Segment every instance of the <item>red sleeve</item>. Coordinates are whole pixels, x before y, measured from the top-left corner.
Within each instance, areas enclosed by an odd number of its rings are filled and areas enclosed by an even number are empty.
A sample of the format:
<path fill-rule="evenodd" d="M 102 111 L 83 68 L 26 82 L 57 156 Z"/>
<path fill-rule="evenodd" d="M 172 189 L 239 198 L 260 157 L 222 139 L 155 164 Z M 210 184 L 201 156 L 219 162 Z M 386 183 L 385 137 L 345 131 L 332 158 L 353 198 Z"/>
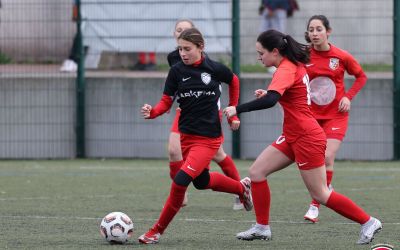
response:
<path fill-rule="evenodd" d="M 239 79 L 236 74 L 233 74 L 232 80 L 230 84 L 229 85 L 229 102 L 228 106 L 237 106 L 239 103 L 240 83 Z M 231 124 L 233 120 L 239 121 L 239 119 L 235 114 L 235 116 L 228 118 L 227 119 L 229 124 Z"/>
<path fill-rule="evenodd" d="M 153 119 L 163 114 L 168 111 L 171 107 L 173 102 L 173 99 L 169 96 L 164 94 L 160 100 L 159 103 L 154 106 L 151 111 L 149 119 Z"/>
<path fill-rule="evenodd" d="M 358 62 L 350 55 L 349 54 L 348 63 L 346 68 L 347 72 L 351 75 L 354 75 L 356 79 L 353 84 L 351 88 L 349 89 L 345 95 L 347 97 L 351 100 L 352 100 L 365 84 L 367 80 L 367 77 Z"/>
<path fill-rule="evenodd" d="M 239 79 L 234 73 L 233 76 L 231 83 L 229 85 L 229 106 L 237 106 L 239 101 L 240 85 Z"/>

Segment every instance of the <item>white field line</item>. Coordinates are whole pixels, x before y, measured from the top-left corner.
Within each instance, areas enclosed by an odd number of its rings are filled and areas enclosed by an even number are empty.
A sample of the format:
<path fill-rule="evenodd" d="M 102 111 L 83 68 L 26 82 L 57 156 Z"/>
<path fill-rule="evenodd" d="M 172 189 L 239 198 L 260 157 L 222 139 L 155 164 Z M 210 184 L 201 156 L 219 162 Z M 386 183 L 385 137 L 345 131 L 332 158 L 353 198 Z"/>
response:
<path fill-rule="evenodd" d="M 17 216 L 13 216 L 1 215 L 0 218 L 17 219 L 34 219 L 57 220 L 94 220 L 99 221 L 103 218 L 89 217 L 81 217 L 69 216 L 71 217 L 63 216 L 43 216 L 33 215 Z M 235 220 L 225 219 L 199 218 L 187 218 L 179 219 L 179 218 L 174 220 L 188 222 L 192 222 L 207 223 L 211 222 L 230 223 L 234 222 L 237 223 L 255 223 L 255 220 L 241 220 L 233 219 Z M 309 222 L 301 221 L 292 221 L 274 220 L 270 223 L 287 224 L 309 224 Z M 331 222 L 331 224 L 341 225 L 345 225 L 358 224 L 353 222 Z M 135 218 L 134 221 L 156 221 L 156 218 L 146 219 L 139 219 Z M 396 225 L 400 225 L 400 222 L 386 222 L 385 220 L 384 224 Z"/>
<path fill-rule="evenodd" d="M 114 194 L 99 194 L 101 195 L 78 196 L 60 196 L 48 197 L 44 196 L 40 197 L 14 197 L 0 198 L 0 201 L 16 201 L 33 200 L 31 201 L 40 200 L 58 200 L 81 199 L 93 199 L 106 198 L 123 197 L 121 196 L 128 197 L 132 197 L 144 196 L 140 194 L 112 195 Z M 361 192 L 368 191 L 373 191 L 396 190 L 400 190 L 400 186 L 395 186 L 393 187 L 383 187 L 353 188 L 346 188 L 348 189 L 342 188 L 341 190 L 346 192 L 353 191 Z M 195 196 L 205 195 L 210 196 L 220 196 L 225 195 L 219 192 L 195 191 L 196 192 Z M 304 189 L 299 189 L 285 190 L 286 193 L 307 193 L 305 186 Z M 189 192 L 190 196 L 192 192 Z"/>

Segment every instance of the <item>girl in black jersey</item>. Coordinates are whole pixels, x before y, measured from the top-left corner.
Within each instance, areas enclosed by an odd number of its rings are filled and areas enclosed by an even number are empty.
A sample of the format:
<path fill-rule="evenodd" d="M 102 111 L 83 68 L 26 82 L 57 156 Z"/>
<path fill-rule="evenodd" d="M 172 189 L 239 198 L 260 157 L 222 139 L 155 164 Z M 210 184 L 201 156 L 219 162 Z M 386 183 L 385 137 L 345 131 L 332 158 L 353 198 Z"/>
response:
<path fill-rule="evenodd" d="M 144 119 L 153 119 L 169 110 L 175 97 L 181 109 L 181 113 L 179 121 L 179 127 L 182 152 L 184 162 L 173 180 L 168 198 L 162 210 L 158 220 L 149 231 L 139 237 L 139 243 L 150 244 L 158 243 L 160 237 L 181 207 L 187 187 L 192 183 L 198 189 L 211 189 L 215 191 L 238 194 L 248 212 L 252 209 L 252 203 L 250 191 L 250 182 L 249 178 L 238 181 L 216 172 L 209 172 L 209 164 L 222 143 L 221 118 L 219 112 L 220 108 L 221 82 L 226 82 L 229 86 L 230 98 L 239 99 L 239 79 L 226 66 L 203 56 L 204 40 L 200 31 L 195 28 L 191 28 L 182 32 L 178 39 L 178 48 L 182 61 L 172 66 L 167 77 L 162 98 L 155 107 L 145 103 L 141 110 Z"/>
<path fill-rule="evenodd" d="M 180 115 L 180 108 L 177 108 L 174 120 L 172 125 L 171 130 L 169 137 L 168 151 L 169 155 L 169 160 L 170 176 L 172 180 L 184 162 L 183 160 L 180 142 L 180 133 L 178 127 L 178 123 Z M 222 144 L 221 145 L 213 159 L 221 168 L 221 169 L 225 175 L 239 181 L 240 177 L 239 173 L 231 157 L 225 153 Z M 175 24 L 174 36 L 177 40 L 179 36 L 184 30 L 195 27 L 192 21 L 188 19 L 180 19 Z M 182 61 L 181 57 L 180 57 L 178 48 L 167 55 L 167 59 L 170 67 L 177 63 Z M 235 210 L 239 210 L 243 209 L 243 205 L 238 196 L 236 196 L 234 200 L 233 209 Z M 234 130 L 238 129 L 240 123 L 239 119 L 234 118 L 227 121 L 232 124 Z M 186 192 L 184 199 L 182 206 L 186 206 L 188 200 Z M 237 103 L 229 102 L 233 105 L 237 105 Z"/>

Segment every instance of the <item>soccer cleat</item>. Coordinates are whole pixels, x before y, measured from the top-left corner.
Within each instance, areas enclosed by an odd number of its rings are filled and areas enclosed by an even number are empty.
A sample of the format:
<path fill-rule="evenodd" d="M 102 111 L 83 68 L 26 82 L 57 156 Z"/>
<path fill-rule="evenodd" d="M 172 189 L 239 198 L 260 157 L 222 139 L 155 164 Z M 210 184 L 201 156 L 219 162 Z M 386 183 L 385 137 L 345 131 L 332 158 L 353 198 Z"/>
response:
<path fill-rule="evenodd" d="M 313 223 L 315 223 L 319 221 L 318 217 L 319 213 L 319 209 L 318 207 L 311 204 L 308 211 L 307 212 L 304 216 L 304 219 L 309 221 Z"/>
<path fill-rule="evenodd" d="M 184 199 L 182 203 L 181 207 L 185 207 L 187 205 L 188 201 L 188 194 L 189 193 L 185 192 Z"/>
<path fill-rule="evenodd" d="M 242 202 L 241 202 L 239 197 L 237 196 L 236 195 L 234 199 L 233 210 L 235 210 L 235 211 L 244 209 L 244 206 Z"/>
<path fill-rule="evenodd" d="M 152 228 L 148 231 L 148 232 L 142 235 L 138 238 L 138 241 L 143 244 L 155 244 L 159 242 L 160 237 L 160 233 Z"/>
<path fill-rule="evenodd" d="M 245 177 L 240 181 L 244 188 L 243 197 L 241 197 L 241 201 L 246 211 L 251 211 L 253 207 L 252 197 L 251 192 L 251 181 L 249 177 Z"/>
<path fill-rule="evenodd" d="M 269 226 L 265 226 L 256 224 L 257 225 L 254 225 L 249 229 L 247 231 L 241 232 L 236 235 L 236 238 L 240 240 L 244 240 L 251 241 L 256 239 L 261 240 L 271 240 L 272 238 L 272 236 L 271 231 Z"/>
<path fill-rule="evenodd" d="M 360 238 L 357 242 L 357 244 L 369 244 L 374 238 L 375 234 L 381 231 L 383 227 L 382 228 L 382 223 L 377 219 L 373 217 L 371 217 L 369 221 L 362 225 L 360 233 Z"/>

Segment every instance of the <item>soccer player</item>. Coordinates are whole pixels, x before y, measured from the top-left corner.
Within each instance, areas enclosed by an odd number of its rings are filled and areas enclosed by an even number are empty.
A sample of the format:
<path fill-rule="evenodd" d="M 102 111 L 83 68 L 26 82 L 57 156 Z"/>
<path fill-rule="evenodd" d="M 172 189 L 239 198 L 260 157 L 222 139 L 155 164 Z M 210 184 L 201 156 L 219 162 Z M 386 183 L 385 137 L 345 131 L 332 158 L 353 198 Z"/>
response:
<path fill-rule="evenodd" d="M 345 196 L 329 189 L 326 184 L 325 158 L 326 140 L 325 133 L 314 117 L 310 108 L 311 102 L 309 90 L 309 79 L 303 64 L 309 62 L 309 52 L 307 46 L 299 43 L 290 36 L 275 30 L 270 30 L 260 34 L 257 39 L 256 48 L 260 60 L 266 68 L 274 65 L 277 69 L 267 90 L 259 89 L 255 91 L 256 99 L 247 103 L 236 106 L 231 106 L 224 109 L 224 113 L 229 117 L 240 113 L 269 108 L 275 105 L 279 100 L 284 112 L 283 133 L 274 143 L 266 148 L 257 158 L 248 171 L 251 182 L 251 189 L 257 223 L 246 231 L 238 233 L 236 237 L 242 240 L 262 239 L 267 240 L 271 239 L 271 231 L 269 223 L 270 199 L 270 191 L 266 177 L 275 172 L 283 169 L 292 163 L 296 162 L 303 180 L 312 197 L 320 203 L 330 208 L 341 215 L 362 225 L 358 244 L 367 244 L 372 241 L 374 234 L 382 228 L 382 223 L 365 212 L 351 200 Z"/>
<path fill-rule="evenodd" d="M 311 43 L 310 58 L 310 62 L 305 65 L 310 79 L 311 97 L 312 104 L 311 107 L 315 117 L 327 136 L 327 147 L 325 153 L 325 159 L 327 182 L 327 186 L 331 189 L 331 183 L 333 175 L 333 168 L 335 157 L 345 136 L 348 127 L 349 111 L 351 107 L 351 101 L 365 84 L 367 79 L 361 67 L 351 54 L 329 43 L 328 38 L 332 31 L 328 19 L 322 15 L 315 15 L 309 19 L 305 36 L 306 41 Z M 314 223 L 318 221 L 320 203 L 313 199 L 304 218 Z M 356 78 L 349 90 L 345 91 L 344 76 L 345 71 Z"/>
<path fill-rule="evenodd" d="M 180 135 L 178 127 L 178 123 L 181 109 L 177 108 L 175 117 L 172 125 L 170 134 L 169 139 L 169 144 L 168 148 L 169 156 L 170 177 L 173 179 L 183 163 L 180 141 Z M 239 181 L 240 177 L 239 173 L 231 157 L 225 153 L 222 144 L 221 145 L 213 159 L 221 168 L 221 169 L 225 175 Z M 188 19 L 181 19 L 176 22 L 175 26 L 174 35 L 175 39 L 178 39 L 179 36 L 184 30 L 195 27 L 192 21 Z M 182 61 L 178 48 L 168 54 L 167 59 L 170 67 L 177 63 Z M 239 210 L 243 209 L 243 205 L 238 196 L 235 196 L 233 207 L 234 210 Z M 232 119 L 227 120 L 230 124 L 234 124 L 234 126 L 238 126 L 241 124 L 237 116 Z M 230 100 L 230 105 L 237 105 L 237 99 L 233 98 L 235 99 Z M 186 192 L 185 197 L 182 205 L 185 206 L 188 200 Z"/>
<path fill-rule="evenodd" d="M 228 83 L 230 98 L 237 100 L 239 96 L 239 78 L 224 65 L 208 58 L 203 55 L 204 45 L 204 39 L 200 31 L 195 28 L 184 30 L 178 37 L 178 48 L 182 61 L 172 66 L 169 71 L 165 84 L 163 96 L 157 105 L 153 107 L 147 103 L 140 109 L 144 119 L 153 119 L 169 110 L 176 96 L 181 110 L 179 121 L 180 140 L 184 162 L 175 176 L 172 183 L 169 195 L 158 220 L 149 231 L 139 237 L 139 243 L 150 244 L 158 243 L 160 237 L 181 207 L 187 187 L 192 183 L 196 189 L 211 189 L 215 191 L 230 193 L 238 195 L 244 204 L 244 208 L 249 212 L 252 208 L 252 203 L 250 189 L 250 181 L 248 177 L 238 181 L 217 172 L 209 172 L 209 163 L 219 149 L 223 139 L 221 128 L 220 104 L 221 82 Z M 239 129 L 235 125 L 231 124 L 231 129 Z"/>

